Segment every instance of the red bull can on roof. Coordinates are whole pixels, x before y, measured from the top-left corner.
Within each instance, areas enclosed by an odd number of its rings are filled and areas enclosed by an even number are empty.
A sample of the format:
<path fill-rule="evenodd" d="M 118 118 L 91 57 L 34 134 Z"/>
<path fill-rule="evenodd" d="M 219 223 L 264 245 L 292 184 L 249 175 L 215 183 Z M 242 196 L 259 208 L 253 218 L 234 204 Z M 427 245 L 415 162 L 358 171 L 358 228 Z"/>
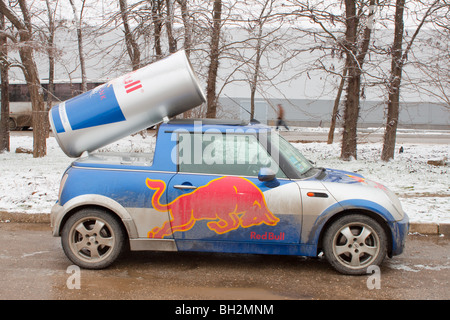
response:
<path fill-rule="evenodd" d="M 80 95 L 59 104 L 52 108 L 49 115 L 52 130 L 62 150 L 70 157 L 78 157 L 85 151 L 90 152 L 158 123 L 167 117 L 173 117 L 204 103 L 206 99 L 198 80 L 184 51 L 180 51 L 163 59 L 120 77 Z"/>

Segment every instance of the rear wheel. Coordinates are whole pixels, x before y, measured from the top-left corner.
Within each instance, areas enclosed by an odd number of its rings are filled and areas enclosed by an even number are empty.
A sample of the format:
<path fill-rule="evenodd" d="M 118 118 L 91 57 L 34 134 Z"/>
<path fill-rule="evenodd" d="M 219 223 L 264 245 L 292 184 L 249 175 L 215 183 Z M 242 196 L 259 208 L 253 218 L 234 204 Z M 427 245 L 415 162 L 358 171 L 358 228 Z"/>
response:
<path fill-rule="evenodd" d="M 9 118 L 8 124 L 9 126 L 9 131 L 14 131 L 18 129 L 16 120 L 13 118 Z"/>
<path fill-rule="evenodd" d="M 387 237 L 381 225 L 373 219 L 367 216 L 360 214 L 352 214 L 340 218 L 333 223 L 325 232 L 323 246 L 325 255 L 330 264 L 338 271 L 344 274 L 357 275 L 366 274 L 368 266 L 375 265 L 380 265 L 387 253 Z"/>
<path fill-rule="evenodd" d="M 69 259 L 78 266 L 89 269 L 101 269 L 110 266 L 121 254 L 125 246 L 125 235 L 120 223 L 114 216 L 107 211 L 95 208 L 83 209 L 77 212 L 68 219 L 63 228 L 61 238 L 63 250 Z"/>

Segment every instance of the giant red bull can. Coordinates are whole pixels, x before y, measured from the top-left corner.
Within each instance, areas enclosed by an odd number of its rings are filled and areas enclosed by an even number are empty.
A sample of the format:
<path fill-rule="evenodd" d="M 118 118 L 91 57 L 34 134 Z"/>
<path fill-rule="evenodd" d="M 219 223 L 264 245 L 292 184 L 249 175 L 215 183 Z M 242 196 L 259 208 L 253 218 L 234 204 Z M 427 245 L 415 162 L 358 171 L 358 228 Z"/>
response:
<path fill-rule="evenodd" d="M 78 157 L 85 151 L 90 152 L 158 123 L 166 117 L 173 117 L 197 106 L 206 101 L 205 97 L 198 80 L 184 51 L 180 51 L 166 58 L 118 78 L 62 103 L 52 108 L 49 115 L 52 130 L 62 150 L 70 157 Z"/>

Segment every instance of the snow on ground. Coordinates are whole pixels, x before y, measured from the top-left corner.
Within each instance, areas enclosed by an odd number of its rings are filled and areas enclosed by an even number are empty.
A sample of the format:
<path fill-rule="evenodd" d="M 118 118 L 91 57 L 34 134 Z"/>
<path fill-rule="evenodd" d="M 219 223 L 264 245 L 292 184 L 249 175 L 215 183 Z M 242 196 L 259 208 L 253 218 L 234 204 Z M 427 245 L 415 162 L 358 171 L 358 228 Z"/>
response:
<path fill-rule="evenodd" d="M 413 222 L 450 222 L 450 175 L 448 166 L 436 166 L 428 165 L 427 161 L 431 159 L 441 159 L 450 155 L 450 145 L 412 144 L 403 144 L 404 152 L 396 155 L 394 160 L 387 163 L 380 161 L 381 143 L 367 143 L 358 145 L 358 160 L 346 161 L 339 160 L 340 150 L 340 143 L 329 145 L 325 143 L 293 143 L 308 159 L 315 162 L 317 166 L 345 170 L 360 173 L 369 179 L 383 183 L 399 196 L 405 211 Z M 65 155 L 52 137 L 47 140 L 47 156 L 36 160 L 29 154 L 17 154 L 13 151 L 18 147 L 32 149 L 32 137 L 26 136 L 11 136 L 11 152 L 0 154 L 0 211 L 27 213 L 31 214 L 42 213 L 49 213 L 58 196 L 60 179 L 64 171 L 73 160 Z M 151 136 L 134 135 L 123 139 L 104 148 L 102 150 L 129 152 L 146 152 L 154 145 L 155 139 Z"/>
<path fill-rule="evenodd" d="M 340 160 L 340 144 L 312 143 L 303 144 L 299 143 L 293 144 L 309 159 L 315 162 L 317 166 L 344 170 L 358 173 L 369 179 L 382 183 L 393 191 L 399 196 L 404 210 L 413 222 L 434 222 L 439 223 L 443 222 L 450 223 L 450 171 L 448 166 L 433 166 L 426 163 L 431 159 L 442 159 L 450 156 L 450 145 L 423 145 L 403 144 L 404 152 L 400 154 L 396 152 L 395 159 L 387 163 L 380 160 L 382 143 L 358 144 L 358 160 L 346 161 Z"/>

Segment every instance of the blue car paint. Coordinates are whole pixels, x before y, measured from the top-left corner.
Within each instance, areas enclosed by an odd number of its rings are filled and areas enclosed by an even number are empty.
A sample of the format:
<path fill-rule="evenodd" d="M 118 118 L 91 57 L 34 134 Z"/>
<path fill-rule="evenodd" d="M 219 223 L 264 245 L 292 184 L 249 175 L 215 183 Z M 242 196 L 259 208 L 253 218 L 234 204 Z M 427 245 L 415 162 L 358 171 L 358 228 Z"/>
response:
<path fill-rule="evenodd" d="M 92 170 L 74 167 L 70 169 L 70 173 L 66 182 L 66 185 L 71 187 L 64 188 L 60 198 L 60 204 L 63 205 L 68 201 L 76 197 L 87 194 L 98 194 L 113 199 L 125 208 L 129 207 L 140 208 L 151 208 L 151 198 L 154 193 L 145 186 L 145 181 L 150 174 L 146 171 L 142 170 L 129 171 L 123 170 Z M 175 173 L 152 172 L 151 176 L 168 182 Z M 96 181 L 101 183 L 86 183 L 86 181 Z"/>

